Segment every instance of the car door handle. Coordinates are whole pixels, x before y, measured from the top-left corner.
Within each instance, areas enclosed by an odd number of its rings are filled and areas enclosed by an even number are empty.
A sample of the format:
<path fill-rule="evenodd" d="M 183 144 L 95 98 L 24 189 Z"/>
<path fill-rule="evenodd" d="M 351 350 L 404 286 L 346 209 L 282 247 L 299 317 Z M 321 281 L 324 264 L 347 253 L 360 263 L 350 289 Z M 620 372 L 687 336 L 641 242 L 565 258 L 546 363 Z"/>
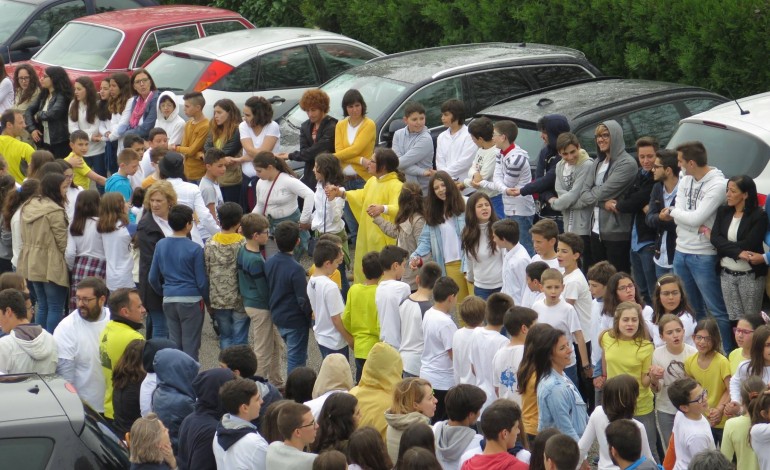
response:
<path fill-rule="evenodd" d="M 268 100 L 271 104 L 280 103 L 285 103 L 286 101 L 286 99 L 276 95 L 277 96 L 274 96 Z"/>

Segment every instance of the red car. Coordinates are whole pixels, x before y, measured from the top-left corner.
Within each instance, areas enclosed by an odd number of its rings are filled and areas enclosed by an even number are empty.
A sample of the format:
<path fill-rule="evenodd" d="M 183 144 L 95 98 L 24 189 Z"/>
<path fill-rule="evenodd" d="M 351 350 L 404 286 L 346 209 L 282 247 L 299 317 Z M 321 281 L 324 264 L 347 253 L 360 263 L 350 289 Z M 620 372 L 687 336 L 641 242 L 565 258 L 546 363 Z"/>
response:
<path fill-rule="evenodd" d="M 203 6 L 178 6 L 159 6 L 110 12 L 88 16 L 68 22 L 29 62 L 41 75 L 46 67 L 56 65 L 64 68 L 72 80 L 83 75 L 91 77 L 97 85 L 104 78 L 115 72 L 131 72 L 139 67 L 162 48 L 206 36 L 244 29 L 253 29 L 254 25 L 240 15 L 228 10 Z M 13 67 L 8 67 L 10 74 Z"/>

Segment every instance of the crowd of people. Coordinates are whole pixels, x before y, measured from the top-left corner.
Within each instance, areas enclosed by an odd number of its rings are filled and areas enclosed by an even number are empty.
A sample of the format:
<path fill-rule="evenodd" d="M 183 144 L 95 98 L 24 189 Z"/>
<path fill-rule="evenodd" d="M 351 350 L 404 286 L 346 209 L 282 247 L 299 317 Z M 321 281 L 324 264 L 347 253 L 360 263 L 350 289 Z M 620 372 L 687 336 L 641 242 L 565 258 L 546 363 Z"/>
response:
<path fill-rule="evenodd" d="M 19 66 L 12 77 L 0 77 L 0 92 L 11 82 L 12 99 L 0 99 L 0 202 L 0 373 L 59 373 L 130 445 L 132 468 L 228 469 L 573 469 L 595 463 L 600 469 L 724 469 L 735 463 L 739 470 L 770 468 L 770 348 L 770 326 L 762 308 L 770 254 L 764 253 L 769 221 L 750 176 L 723 177 L 698 141 L 663 150 L 652 135 L 635 141 L 636 157 L 629 155 L 620 124 L 609 120 L 596 126 L 596 158 L 590 158 L 562 115 L 547 115 L 538 124 L 543 141 L 534 177 L 514 121 L 475 119 L 467 126 L 463 102 L 451 99 L 440 107 L 446 129 L 433 144 L 421 103 L 407 102 L 391 148 L 375 147 L 376 129 L 360 91 L 348 90 L 341 103 L 344 119 L 330 117 L 330 97 L 318 88 L 305 92 L 299 104 L 309 117 L 300 129 L 300 149 L 284 154 L 268 100 L 250 97 L 241 111 L 229 98 L 216 101 L 209 119 L 201 93 L 160 93 L 147 70 L 114 74 L 97 86 L 84 76 L 71 83 L 63 69 L 49 66 L 40 80 L 31 68 Z M 201 330 L 209 314 L 219 335 L 221 368 L 200 371 Z M 311 329 L 323 359 L 319 372 L 306 367 Z M 304 162 L 304 174 L 298 179 L 288 161 Z M 594 463 L 589 453 L 597 443 L 600 454 Z M 299 261 L 313 259 L 309 271 Z"/>

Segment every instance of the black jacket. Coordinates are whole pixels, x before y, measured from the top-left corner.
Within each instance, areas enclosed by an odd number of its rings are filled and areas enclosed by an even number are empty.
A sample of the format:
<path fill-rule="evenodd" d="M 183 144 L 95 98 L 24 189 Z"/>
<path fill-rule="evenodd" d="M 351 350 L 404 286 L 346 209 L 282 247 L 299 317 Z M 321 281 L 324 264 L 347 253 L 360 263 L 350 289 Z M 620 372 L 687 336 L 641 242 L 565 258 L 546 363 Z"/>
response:
<path fill-rule="evenodd" d="M 302 123 L 300 130 L 300 149 L 289 154 L 289 159 L 295 161 L 300 161 L 305 162 L 304 174 L 300 180 L 315 192 L 317 182 L 313 170 L 316 156 L 324 152 L 334 153 L 335 149 L 335 131 L 338 120 L 330 115 L 326 115 L 319 124 L 315 142 L 312 137 L 312 124 L 309 119 Z"/>
<path fill-rule="evenodd" d="M 70 99 L 60 93 L 53 93 L 47 110 L 43 112 L 44 100 L 43 96 L 44 92 L 41 92 L 37 99 L 30 104 L 25 113 L 25 122 L 27 130 L 30 133 L 36 130 L 43 132 L 43 122 L 47 120 L 51 145 L 69 141 L 68 118 L 68 114 L 70 103 Z"/>
<path fill-rule="evenodd" d="M 137 237 L 140 254 L 139 271 L 139 291 L 140 297 L 144 306 L 147 311 L 163 311 L 163 298 L 153 290 L 148 281 L 149 273 L 155 249 L 157 242 L 165 237 L 164 233 L 155 221 L 150 211 L 146 211 L 137 226 Z"/>
<path fill-rule="evenodd" d="M 140 382 L 130 383 L 122 388 L 115 387 L 113 391 L 113 398 L 114 418 L 113 425 L 119 436 L 123 436 L 130 431 L 131 427 L 135 420 L 141 417 L 139 400 L 140 396 L 141 380 Z"/>
<path fill-rule="evenodd" d="M 663 188 L 663 184 L 660 182 L 654 184 L 650 195 L 648 212 L 645 220 L 647 226 L 653 229 L 656 234 L 655 243 L 656 254 L 661 250 L 663 233 L 666 233 L 667 260 L 669 265 L 673 264 L 673 260 L 676 247 L 676 224 L 673 220 L 669 221 L 660 221 L 659 214 L 664 207 Z M 670 206 L 675 206 L 676 198 L 675 195 Z"/>
<path fill-rule="evenodd" d="M 235 157 L 240 157 L 242 152 L 242 147 L 239 130 L 236 128 L 233 134 L 223 145 L 221 149 L 226 156 Z M 210 131 L 204 145 L 204 152 L 214 147 L 213 135 Z"/>
<path fill-rule="evenodd" d="M 655 183 L 651 171 L 646 174 L 640 169 L 631 187 L 623 198 L 617 202 L 617 210 L 622 213 L 634 213 L 634 223 L 637 228 L 638 242 L 644 242 L 655 241 L 656 237 L 656 231 L 647 225 L 645 221 L 646 215 L 643 211 L 644 206 L 648 205 L 650 201 L 650 196 Z"/>
<path fill-rule="evenodd" d="M 556 167 L 561 158 L 556 148 L 556 142 L 559 135 L 565 132 L 570 132 L 570 126 L 566 116 L 555 114 L 543 116 L 543 123 L 548 139 L 548 144 L 541 149 L 538 159 L 538 165 L 536 170 L 535 179 L 530 183 L 521 188 L 521 195 L 528 195 L 539 194 L 538 199 L 540 202 L 541 209 L 540 213 L 544 215 L 559 215 L 562 213 L 551 208 L 547 201 L 552 197 L 556 197 L 555 187 Z"/>
<path fill-rule="evenodd" d="M 758 253 L 764 253 L 763 242 L 768 226 L 768 218 L 764 210 L 758 207 L 744 214 L 739 223 L 736 242 L 732 242 L 727 239 L 727 233 L 735 211 L 733 207 L 725 205 L 718 208 L 712 229 L 710 241 L 716 247 L 718 258 L 727 257 L 737 260 L 742 251 L 746 250 Z M 764 262 L 757 265 L 752 265 L 752 270 L 757 277 L 766 275 L 768 270 L 767 266 Z"/>

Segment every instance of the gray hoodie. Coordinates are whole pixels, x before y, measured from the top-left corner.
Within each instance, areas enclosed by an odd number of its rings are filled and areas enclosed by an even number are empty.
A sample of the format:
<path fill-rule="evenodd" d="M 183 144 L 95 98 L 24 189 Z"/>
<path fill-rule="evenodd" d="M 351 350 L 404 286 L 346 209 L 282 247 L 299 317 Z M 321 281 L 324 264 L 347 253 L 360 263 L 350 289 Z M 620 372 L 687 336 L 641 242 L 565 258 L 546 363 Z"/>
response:
<path fill-rule="evenodd" d="M 401 436 L 407 427 L 415 423 L 419 423 L 430 424 L 430 418 L 416 411 L 406 414 L 393 414 L 388 411 L 385 412 L 385 419 L 387 423 L 386 439 L 387 449 L 392 461 L 395 462 L 397 459 Z"/>
<path fill-rule="evenodd" d="M 448 421 L 440 421 L 433 426 L 436 444 L 436 455 L 441 465 L 443 470 L 458 470 L 461 457 L 472 446 L 480 447 L 480 443 L 482 436 L 477 434 L 474 430 L 469 427 L 463 426 L 450 426 Z"/>
<path fill-rule="evenodd" d="M 677 186 L 675 204 L 670 213 L 677 225 L 676 230 L 677 235 L 676 250 L 686 254 L 715 255 L 716 251 L 709 238 L 699 232 L 702 225 L 712 228 L 718 207 L 726 202 L 726 180 L 723 174 L 719 169 L 712 167 L 698 182 L 692 175 L 682 175 Z"/>
<path fill-rule="evenodd" d="M 23 324 L 17 326 L 6 336 L 0 338 L 0 373 L 10 374 L 19 373 L 28 373 L 51 374 L 55 373 L 58 359 L 57 345 L 52 335 L 36 324 Z"/>
<path fill-rule="evenodd" d="M 432 168 L 434 151 L 433 139 L 427 127 L 423 127 L 422 131 L 415 133 L 410 132 L 408 127 L 397 130 L 394 136 L 392 146 L 393 151 L 398 155 L 400 163 L 399 169 L 405 173 L 407 182 L 414 182 L 419 183 L 426 195 L 428 187 L 429 177 L 424 176 L 425 171 Z"/>

